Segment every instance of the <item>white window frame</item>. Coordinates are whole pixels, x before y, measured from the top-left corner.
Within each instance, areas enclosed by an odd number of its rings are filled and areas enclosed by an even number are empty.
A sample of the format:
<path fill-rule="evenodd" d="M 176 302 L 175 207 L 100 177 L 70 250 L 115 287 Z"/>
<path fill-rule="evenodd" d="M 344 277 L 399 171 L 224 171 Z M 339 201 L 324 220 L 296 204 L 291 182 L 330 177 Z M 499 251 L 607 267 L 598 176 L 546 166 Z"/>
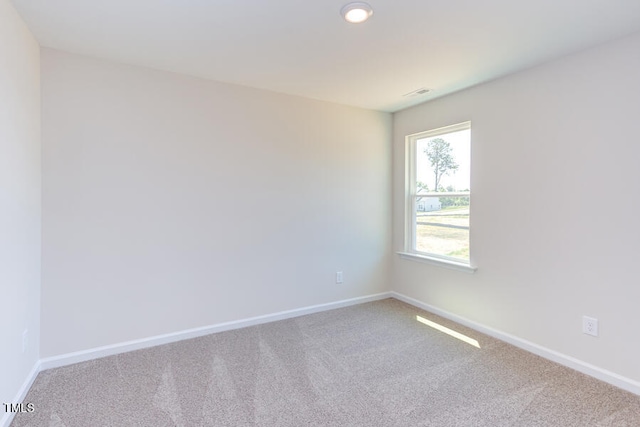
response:
<path fill-rule="evenodd" d="M 417 204 L 416 171 L 417 141 L 459 131 L 471 129 L 471 121 L 461 123 L 421 132 L 406 136 L 405 141 L 405 223 L 404 250 L 397 253 L 401 258 L 423 262 L 470 273 L 475 272 L 477 268 L 471 265 L 471 251 L 469 261 L 448 257 L 443 255 L 421 252 L 416 250 L 416 214 Z M 443 193 L 425 193 L 420 196 L 429 196 L 440 197 L 444 195 L 451 196 L 471 196 L 471 192 Z M 471 216 L 471 202 L 470 204 L 470 220 Z"/>

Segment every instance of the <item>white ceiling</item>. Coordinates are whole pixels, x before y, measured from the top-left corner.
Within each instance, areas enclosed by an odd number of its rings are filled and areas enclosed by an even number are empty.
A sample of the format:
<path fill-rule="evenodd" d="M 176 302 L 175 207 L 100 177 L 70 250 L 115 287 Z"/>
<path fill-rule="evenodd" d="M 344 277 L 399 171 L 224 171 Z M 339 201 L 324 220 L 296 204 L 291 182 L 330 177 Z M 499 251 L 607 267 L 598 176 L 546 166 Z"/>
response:
<path fill-rule="evenodd" d="M 640 31 L 640 0 L 370 0 L 375 15 L 367 22 L 359 25 L 347 24 L 338 13 L 346 0 L 11 0 L 42 46 L 134 64 L 285 93 L 383 111 L 394 111 L 635 32 Z M 409 98 L 402 95 L 423 87 L 433 89 L 428 95 Z"/>

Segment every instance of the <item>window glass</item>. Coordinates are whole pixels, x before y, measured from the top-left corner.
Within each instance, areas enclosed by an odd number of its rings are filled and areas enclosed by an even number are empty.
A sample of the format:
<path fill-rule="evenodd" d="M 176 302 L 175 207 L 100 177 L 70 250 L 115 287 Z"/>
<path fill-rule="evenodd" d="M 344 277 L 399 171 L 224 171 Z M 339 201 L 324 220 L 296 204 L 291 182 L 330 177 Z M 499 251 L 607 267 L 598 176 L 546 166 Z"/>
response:
<path fill-rule="evenodd" d="M 459 124 L 416 134 L 408 137 L 409 166 L 408 215 L 409 230 L 407 251 L 469 263 L 470 198 L 471 194 L 470 173 L 470 122 Z"/>

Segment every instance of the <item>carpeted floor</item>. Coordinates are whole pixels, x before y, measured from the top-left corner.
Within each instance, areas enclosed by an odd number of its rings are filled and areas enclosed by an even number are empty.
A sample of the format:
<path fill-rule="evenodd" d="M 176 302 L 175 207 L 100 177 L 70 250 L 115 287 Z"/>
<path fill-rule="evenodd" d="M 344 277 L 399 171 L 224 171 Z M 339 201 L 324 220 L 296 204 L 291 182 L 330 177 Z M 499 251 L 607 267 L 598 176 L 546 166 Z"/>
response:
<path fill-rule="evenodd" d="M 640 426 L 640 397 L 626 392 L 451 322 L 392 299 L 379 301 L 223 333 L 118 355 L 40 373 L 24 402 L 34 403 L 35 412 L 17 414 L 11 427 L 186 426 L 438 426 L 507 427 L 548 426 L 569 427 Z M 417 314 L 477 340 L 481 348 L 475 347 L 418 322 Z"/>

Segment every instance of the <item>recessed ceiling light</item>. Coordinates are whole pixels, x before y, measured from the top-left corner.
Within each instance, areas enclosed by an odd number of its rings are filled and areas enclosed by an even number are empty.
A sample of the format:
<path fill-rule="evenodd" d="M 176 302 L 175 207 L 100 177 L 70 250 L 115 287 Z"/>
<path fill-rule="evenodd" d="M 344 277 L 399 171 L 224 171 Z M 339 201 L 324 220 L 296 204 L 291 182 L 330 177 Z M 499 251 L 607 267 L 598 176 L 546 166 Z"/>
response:
<path fill-rule="evenodd" d="M 371 17 L 373 13 L 372 7 L 368 4 L 364 2 L 353 2 L 346 5 L 341 9 L 341 13 L 344 18 L 347 22 L 354 23 L 361 23 L 365 21 Z"/>

